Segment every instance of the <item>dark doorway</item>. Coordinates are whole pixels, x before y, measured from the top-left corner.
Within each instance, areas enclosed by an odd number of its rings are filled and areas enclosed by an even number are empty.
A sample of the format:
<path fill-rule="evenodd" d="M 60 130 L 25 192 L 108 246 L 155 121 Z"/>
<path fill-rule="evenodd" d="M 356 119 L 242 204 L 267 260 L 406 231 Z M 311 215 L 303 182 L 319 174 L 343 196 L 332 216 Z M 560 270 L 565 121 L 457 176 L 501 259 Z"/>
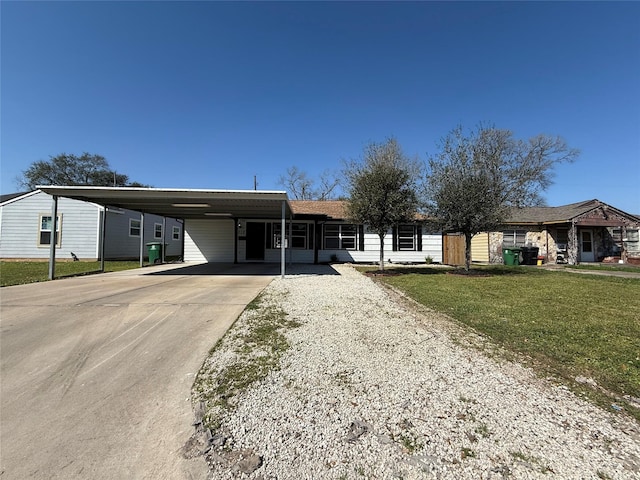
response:
<path fill-rule="evenodd" d="M 265 256 L 265 223 L 249 222 L 247 224 L 246 249 L 246 260 L 264 260 Z"/>

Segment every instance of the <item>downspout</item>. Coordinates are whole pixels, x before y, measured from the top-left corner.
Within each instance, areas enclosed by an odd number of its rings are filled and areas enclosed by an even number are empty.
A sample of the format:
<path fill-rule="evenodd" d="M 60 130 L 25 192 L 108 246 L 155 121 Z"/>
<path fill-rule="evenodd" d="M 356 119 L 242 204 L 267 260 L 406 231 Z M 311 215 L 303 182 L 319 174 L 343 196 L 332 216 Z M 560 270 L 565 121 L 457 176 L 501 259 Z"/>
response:
<path fill-rule="evenodd" d="M 52 228 L 50 240 L 50 251 L 49 266 L 49 270 L 48 274 L 49 280 L 53 280 L 55 277 L 56 244 L 57 242 L 56 233 L 58 226 L 57 221 L 58 199 L 58 195 L 52 195 Z"/>
<path fill-rule="evenodd" d="M 185 230 L 186 226 L 186 222 L 184 218 L 181 218 L 182 222 L 181 243 L 181 254 L 180 259 L 183 263 L 185 260 L 184 255 L 185 257 L 185 236 L 186 232 Z"/>
<path fill-rule="evenodd" d="M 141 269 L 144 265 L 143 264 L 144 256 L 144 213 L 140 211 L 140 234 L 139 257 L 139 265 Z"/>

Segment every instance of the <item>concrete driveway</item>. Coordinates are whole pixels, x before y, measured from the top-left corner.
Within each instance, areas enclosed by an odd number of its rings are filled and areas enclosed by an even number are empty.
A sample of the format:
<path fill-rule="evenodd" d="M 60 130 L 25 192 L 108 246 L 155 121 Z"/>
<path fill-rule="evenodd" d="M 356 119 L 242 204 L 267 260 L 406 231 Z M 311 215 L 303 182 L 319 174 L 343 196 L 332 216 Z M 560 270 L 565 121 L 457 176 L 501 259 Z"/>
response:
<path fill-rule="evenodd" d="M 213 264 L 196 266 L 155 266 L 137 270 L 58 280 L 52 282 L 1 288 L 0 356 L 1 382 L 0 439 L 0 479 L 51 478 L 133 478 L 174 479 L 205 478 L 207 469 L 203 458 L 187 460 L 181 456 L 181 448 L 193 433 L 190 388 L 208 351 L 241 313 L 246 305 L 277 275 L 277 267 L 267 265 L 223 266 Z"/>

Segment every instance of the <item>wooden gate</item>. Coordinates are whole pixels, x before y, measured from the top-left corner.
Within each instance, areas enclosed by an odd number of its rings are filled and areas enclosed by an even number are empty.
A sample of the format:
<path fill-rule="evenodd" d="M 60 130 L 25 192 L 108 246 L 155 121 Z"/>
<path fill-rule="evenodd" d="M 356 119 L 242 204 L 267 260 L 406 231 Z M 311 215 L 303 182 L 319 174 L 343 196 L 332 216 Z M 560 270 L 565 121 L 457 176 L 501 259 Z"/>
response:
<path fill-rule="evenodd" d="M 454 233 L 452 234 L 443 234 L 443 263 L 447 265 L 465 265 L 465 238 L 463 234 Z"/>

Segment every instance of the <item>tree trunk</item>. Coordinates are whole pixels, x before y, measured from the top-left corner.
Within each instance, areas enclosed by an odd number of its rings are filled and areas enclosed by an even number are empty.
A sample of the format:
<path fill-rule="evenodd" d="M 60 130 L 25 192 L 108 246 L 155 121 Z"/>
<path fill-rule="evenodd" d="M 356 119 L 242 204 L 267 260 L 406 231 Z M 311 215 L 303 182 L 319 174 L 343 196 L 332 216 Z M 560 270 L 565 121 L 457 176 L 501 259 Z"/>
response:
<path fill-rule="evenodd" d="M 382 271 L 384 271 L 384 234 L 380 235 L 379 233 L 380 243 L 380 263 L 379 263 L 381 272 Z"/>
<path fill-rule="evenodd" d="M 471 243 L 473 235 L 469 233 L 465 233 L 465 270 L 468 272 L 470 268 L 471 260 Z"/>

